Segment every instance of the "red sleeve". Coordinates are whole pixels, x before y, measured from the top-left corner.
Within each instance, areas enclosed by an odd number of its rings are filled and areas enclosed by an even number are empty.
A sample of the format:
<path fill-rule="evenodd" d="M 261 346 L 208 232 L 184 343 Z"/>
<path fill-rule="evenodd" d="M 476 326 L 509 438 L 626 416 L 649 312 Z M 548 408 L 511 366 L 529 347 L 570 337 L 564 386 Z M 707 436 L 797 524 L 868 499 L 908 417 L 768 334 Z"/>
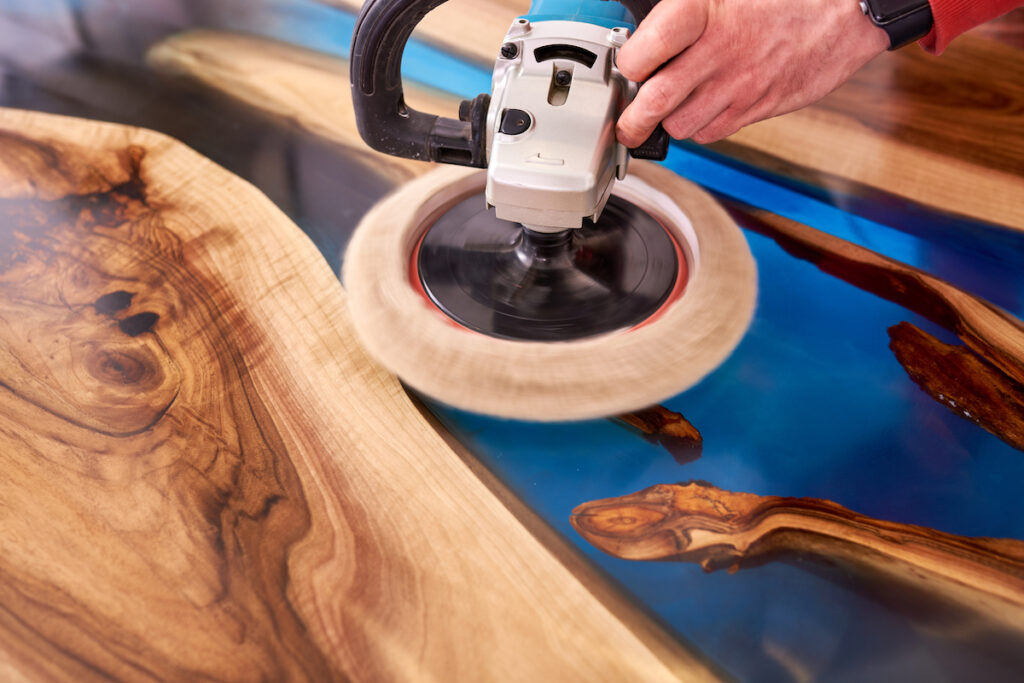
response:
<path fill-rule="evenodd" d="M 934 21 L 933 30 L 919 42 L 924 49 L 935 54 L 941 54 L 951 41 L 963 32 L 1019 7 L 1024 6 L 1024 0 L 930 0 Z"/>

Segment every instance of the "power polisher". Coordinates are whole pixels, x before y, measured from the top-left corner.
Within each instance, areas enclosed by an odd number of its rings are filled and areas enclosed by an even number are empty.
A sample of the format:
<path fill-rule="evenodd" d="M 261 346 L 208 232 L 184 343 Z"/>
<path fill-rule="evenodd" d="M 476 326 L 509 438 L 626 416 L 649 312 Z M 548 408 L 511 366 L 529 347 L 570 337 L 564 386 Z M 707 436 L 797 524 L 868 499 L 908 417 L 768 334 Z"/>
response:
<path fill-rule="evenodd" d="M 398 156 L 488 169 L 484 199 L 473 197 L 452 208 L 427 231 L 416 256 L 420 283 L 431 300 L 456 322 L 476 331 L 504 338 L 535 340 L 577 339 L 634 325 L 652 315 L 673 291 L 679 268 L 677 252 L 664 228 L 629 202 L 612 196 L 613 182 L 626 176 L 630 157 L 664 160 L 670 140 L 661 127 L 641 146 L 630 151 L 615 139 L 615 121 L 639 88 L 616 69 L 615 53 L 656 0 L 534 0 L 529 13 L 514 19 L 496 57 L 491 92 L 461 103 L 458 120 L 416 111 L 405 105 L 400 69 L 405 44 L 421 18 L 445 0 L 372 0 L 364 5 L 357 22 L 351 58 L 351 84 L 359 133 L 372 148 Z"/>
<path fill-rule="evenodd" d="M 641 147 L 629 150 L 616 140 L 615 122 L 639 89 L 616 69 L 616 52 L 657 0 L 534 0 L 529 14 L 515 18 L 496 53 L 491 92 L 461 103 L 457 120 L 416 111 L 405 103 L 400 70 L 405 46 L 419 20 L 445 0 L 368 0 L 358 17 L 351 55 L 351 85 L 359 132 L 370 146 L 388 154 L 444 164 L 394 190 L 365 215 L 347 247 L 343 273 L 352 321 L 363 347 L 410 386 L 448 404 L 478 413 L 530 420 L 573 420 L 623 413 L 662 401 L 700 380 L 730 354 L 750 324 L 756 296 L 756 269 L 741 231 L 719 205 L 700 188 L 653 162 L 665 158 L 669 139 L 660 127 Z"/>

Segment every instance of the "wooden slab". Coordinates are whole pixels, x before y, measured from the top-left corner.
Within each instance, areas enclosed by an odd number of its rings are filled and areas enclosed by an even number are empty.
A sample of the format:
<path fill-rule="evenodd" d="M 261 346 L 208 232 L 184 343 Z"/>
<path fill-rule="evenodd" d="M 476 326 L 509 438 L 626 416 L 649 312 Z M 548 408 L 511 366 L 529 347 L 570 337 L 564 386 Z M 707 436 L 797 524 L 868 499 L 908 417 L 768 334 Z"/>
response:
<path fill-rule="evenodd" d="M 510 512 L 419 413 L 395 380 L 375 367 L 356 345 L 348 323 L 345 297 L 334 275 L 299 229 L 255 189 L 164 135 L 138 129 L 0 109 L 0 653 L 0 672 L 30 679 L 83 679 L 496 680 L 708 680 L 713 674 L 685 650 L 646 635 L 657 632 L 642 616 L 594 598 L 608 593 L 608 585 L 585 583 Z"/>

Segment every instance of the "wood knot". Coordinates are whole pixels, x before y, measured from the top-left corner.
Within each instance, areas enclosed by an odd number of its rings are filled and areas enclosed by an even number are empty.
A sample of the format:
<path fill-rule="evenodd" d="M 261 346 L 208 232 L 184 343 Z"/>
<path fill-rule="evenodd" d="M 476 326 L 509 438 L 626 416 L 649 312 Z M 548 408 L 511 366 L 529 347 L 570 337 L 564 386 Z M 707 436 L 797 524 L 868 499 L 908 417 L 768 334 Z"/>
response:
<path fill-rule="evenodd" d="M 145 385 L 154 383 L 159 384 L 161 373 L 158 366 L 154 366 L 152 358 L 146 358 L 127 349 L 120 350 L 98 347 L 85 356 L 85 367 L 90 376 L 103 383 L 126 385 Z"/>
<path fill-rule="evenodd" d="M 122 332 L 132 337 L 135 337 L 143 333 L 151 330 L 153 326 L 159 319 L 159 315 L 152 312 L 144 312 L 119 320 L 118 325 Z"/>
<path fill-rule="evenodd" d="M 93 306 L 97 314 L 109 316 L 123 309 L 128 308 L 135 294 L 122 290 L 117 290 L 103 295 L 97 299 Z"/>
<path fill-rule="evenodd" d="M 582 505 L 574 514 L 574 521 L 582 527 L 586 527 L 590 532 L 619 536 L 649 533 L 656 526 L 665 520 L 666 516 L 664 512 L 646 506 L 622 505 L 616 506 L 590 508 Z"/>

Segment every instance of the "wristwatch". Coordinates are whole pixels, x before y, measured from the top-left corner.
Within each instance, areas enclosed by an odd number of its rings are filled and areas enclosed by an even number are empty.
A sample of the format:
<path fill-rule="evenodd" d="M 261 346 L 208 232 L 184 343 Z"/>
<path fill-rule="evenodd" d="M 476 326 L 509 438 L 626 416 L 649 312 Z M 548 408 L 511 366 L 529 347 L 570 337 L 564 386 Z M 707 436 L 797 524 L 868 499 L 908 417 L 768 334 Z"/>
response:
<path fill-rule="evenodd" d="M 875 25 L 885 30 L 890 39 L 890 50 L 895 50 L 930 33 L 933 23 L 933 16 L 928 0 L 860 0 L 860 7 Z"/>

